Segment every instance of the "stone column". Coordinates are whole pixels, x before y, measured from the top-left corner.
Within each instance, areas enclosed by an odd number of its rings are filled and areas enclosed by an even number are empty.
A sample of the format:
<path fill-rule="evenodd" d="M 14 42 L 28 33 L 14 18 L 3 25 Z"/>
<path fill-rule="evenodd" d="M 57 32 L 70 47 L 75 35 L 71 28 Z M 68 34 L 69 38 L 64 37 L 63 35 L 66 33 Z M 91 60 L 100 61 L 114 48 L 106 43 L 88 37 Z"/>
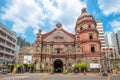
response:
<path fill-rule="evenodd" d="M 53 65 L 53 60 L 51 56 L 50 61 L 51 73 L 53 73 L 53 68 L 54 70 Z"/>
<path fill-rule="evenodd" d="M 51 73 L 53 73 L 53 64 L 51 64 Z"/>
<path fill-rule="evenodd" d="M 40 70 L 40 62 L 37 62 L 36 65 L 36 70 Z"/>
<path fill-rule="evenodd" d="M 63 64 L 63 73 L 65 73 L 65 64 Z"/>

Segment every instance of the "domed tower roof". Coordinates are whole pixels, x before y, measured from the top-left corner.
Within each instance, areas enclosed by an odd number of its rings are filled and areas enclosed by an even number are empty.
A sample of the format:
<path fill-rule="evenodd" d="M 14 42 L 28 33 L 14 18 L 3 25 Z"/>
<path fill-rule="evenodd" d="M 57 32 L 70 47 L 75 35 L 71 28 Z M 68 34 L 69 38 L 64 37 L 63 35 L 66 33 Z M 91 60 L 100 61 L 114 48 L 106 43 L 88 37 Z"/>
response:
<path fill-rule="evenodd" d="M 77 25 L 82 24 L 84 22 L 92 22 L 90 21 L 94 22 L 95 22 L 95 21 L 92 15 L 88 13 L 87 14 L 86 8 L 82 8 L 81 10 L 81 14 L 78 18 L 76 22 L 76 25 L 75 30 L 77 26 Z"/>
<path fill-rule="evenodd" d="M 82 8 L 81 11 L 81 15 L 77 18 L 79 19 L 85 16 L 91 16 L 92 18 L 92 15 L 88 13 L 87 14 L 86 8 Z"/>

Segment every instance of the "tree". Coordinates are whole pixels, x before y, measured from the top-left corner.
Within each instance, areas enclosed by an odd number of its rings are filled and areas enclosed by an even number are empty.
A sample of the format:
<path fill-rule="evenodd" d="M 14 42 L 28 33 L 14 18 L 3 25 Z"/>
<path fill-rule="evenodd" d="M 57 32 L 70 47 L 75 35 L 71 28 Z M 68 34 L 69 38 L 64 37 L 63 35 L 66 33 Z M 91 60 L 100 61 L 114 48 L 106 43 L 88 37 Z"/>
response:
<path fill-rule="evenodd" d="M 23 64 L 21 63 L 19 63 L 17 64 L 18 70 L 20 73 L 23 73 Z"/>
<path fill-rule="evenodd" d="M 74 66 L 74 68 L 79 68 L 79 64 L 77 63 L 75 63 Z"/>
<path fill-rule="evenodd" d="M 17 71 L 17 63 L 16 63 L 13 65 L 14 67 L 12 74 L 13 72 L 15 74 Z"/>
<path fill-rule="evenodd" d="M 23 66 L 23 64 L 19 63 L 17 65 L 18 68 L 22 68 Z"/>
<path fill-rule="evenodd" d="M 14 66 L 14 68 L 17 68 L 17 63 L 15 63 Z"/>
<path fill-rule="evenodd" d="M 87 67 L 87 63 L 86 62 L 82 62 L 81 61 L 80 66 L 82 72 L 86 71 Z"/>
<path fill-rule="evenodd" d="M 79 65 L 80 64 L 76 63 L 74 65 L 74 72 L 77 73 L 79 72 Z"/>
<path fill-rule="evenodd" d="M 30 73 L 34 67 L 34 63 L 32 62 L 31 61 L 28 65 L 29 71 Z"/>
<path fill-rule="evenodd" d="M 15 63 L 14 66 L 14 73 L 18 72 L 17 71 L 21 73 L 23 72 L 23 64 L 21 63 Z"/>

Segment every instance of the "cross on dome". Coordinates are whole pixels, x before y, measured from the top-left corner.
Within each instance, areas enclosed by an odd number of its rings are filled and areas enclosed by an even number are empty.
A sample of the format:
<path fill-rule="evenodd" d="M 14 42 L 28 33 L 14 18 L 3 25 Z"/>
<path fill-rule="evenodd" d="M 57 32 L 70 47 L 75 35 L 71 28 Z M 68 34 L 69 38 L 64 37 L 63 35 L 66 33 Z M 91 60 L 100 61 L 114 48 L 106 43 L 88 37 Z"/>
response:
<path fill-rule="evenodd" d="M 57 28 L 59 28 L 63 25 L 62 24 L 58 22 L 56 25 Z"/>
<path fill-rule="evenodd" d="M 85 7 L 81 9 L 82 13 L 87 13 L 86 8 Z"/>

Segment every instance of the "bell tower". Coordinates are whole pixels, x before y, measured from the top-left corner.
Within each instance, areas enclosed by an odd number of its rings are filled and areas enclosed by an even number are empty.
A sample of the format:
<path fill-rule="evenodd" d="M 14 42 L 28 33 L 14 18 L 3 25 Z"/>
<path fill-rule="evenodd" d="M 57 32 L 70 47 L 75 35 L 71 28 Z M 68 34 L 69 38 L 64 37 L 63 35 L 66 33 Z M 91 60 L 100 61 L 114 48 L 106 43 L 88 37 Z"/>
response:
<path fill-rule="evenodd" d="M 41 30 L 39 29 L 36 37 L 37 37 L 35 42 L 34 49 L 35 51 L 33 55 L 33 61 L 35 64 L 36 69 L 39 70 L 42 68 L 40 67 L 42 63 L 42 57 L 41 59 L 42 55 L 41 57 L 42 53 L 42 37 Z"/>
<path fill-rule="evenodd" d="M 81 42 L 82 52 L 84 54 L 90 54 L 94 53 L 97 54 L 97 52 L 100 52 L 100 41 L 98 39 L 98 32 L 96 27 L 96 23 L 92 15 L 88 13 L 87 14 L 86 8 L 82 8 L 82 10 L 80 11 L 82 11 L 80 16 L 78 18 L 76 24 L 75 31 L 77 35 L 76 36 L 78 37 L 77 40 L 77 42 L 79 38 L 80 44 Z"/>

